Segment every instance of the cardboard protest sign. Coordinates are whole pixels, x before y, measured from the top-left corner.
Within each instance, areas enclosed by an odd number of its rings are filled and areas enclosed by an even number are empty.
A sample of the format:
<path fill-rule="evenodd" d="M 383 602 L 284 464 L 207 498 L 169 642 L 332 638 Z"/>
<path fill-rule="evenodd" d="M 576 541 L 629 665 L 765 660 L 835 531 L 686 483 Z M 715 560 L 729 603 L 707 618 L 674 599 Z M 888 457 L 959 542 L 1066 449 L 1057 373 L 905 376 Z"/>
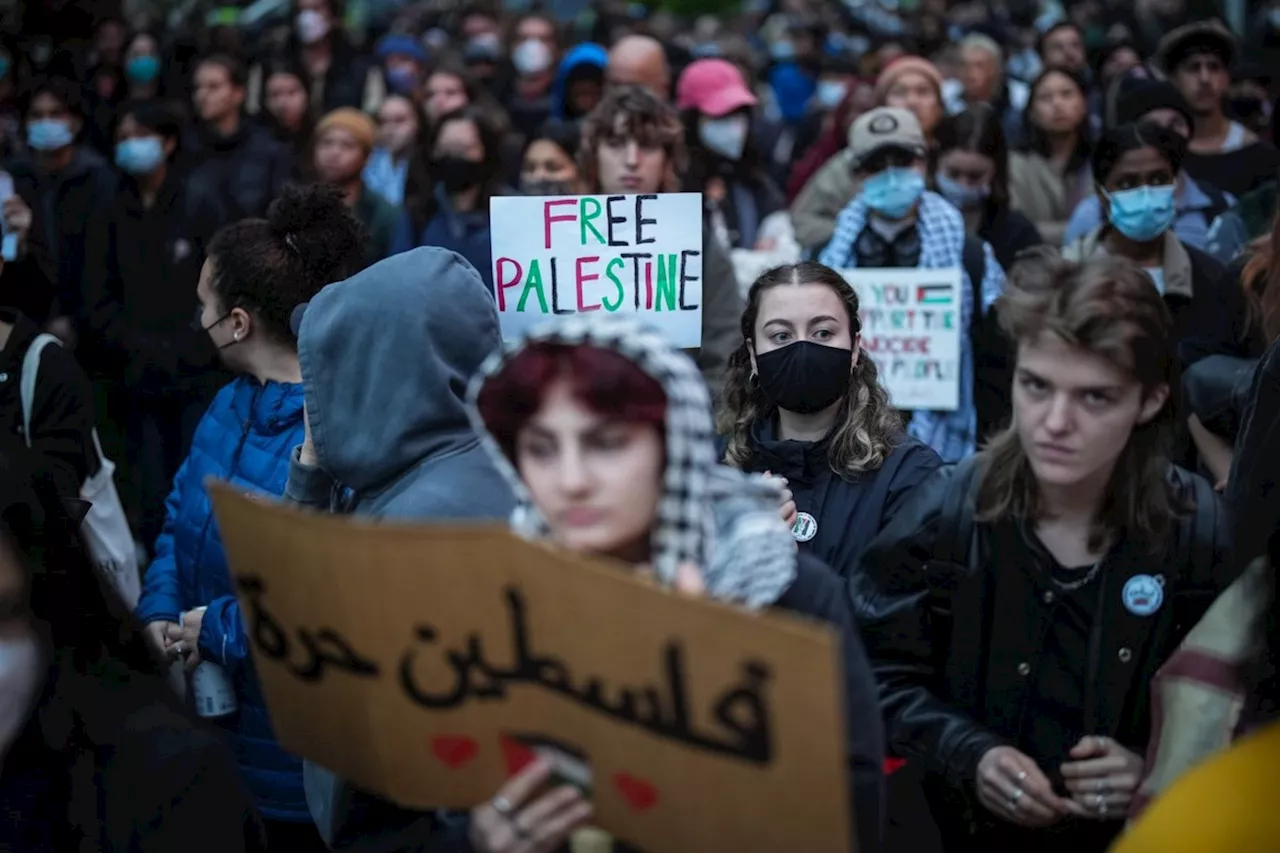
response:
<path fill-rule="evenodd" d="M 703 258 L 701 194 L 693 193 L 649 195 L 535 197 L 499 196 L 489 202 L 495 288 L 503 339 L 518 339 L 531 327 L 556 316 L 597 311 L 637 313 L 678 347 L 695 348 L 701 344 Z"/>
<path fill-rule="evenodd" d="M 857 292 L 860 305 L 862 347 L 874 360 L 892 404 L 899 409 L 952 411 L 959 407 L 961 334 L 967 334 L 967 329 L 962 329 L 961 272 L 959 268 L 933 269 L 866 268 L 841 270 L 841 274 Z"/>
<path fill-rule="evenodd" d="M 549 756 L 558 779 L 590 792 L 598 825 L 643 851 L 760 850 L 849 851 L 852 836 L 837 647 L 829 628 L 794 617 L 747 612 L 662 591 L 619 570 L 523 541 L 499 527 L 381 526 L 303 513 L 210 483 L 254 659 L 276 732 L 285 748 L 406 807 L 472 808 L 494 796 L 503 781 L 537 755 Z"/>

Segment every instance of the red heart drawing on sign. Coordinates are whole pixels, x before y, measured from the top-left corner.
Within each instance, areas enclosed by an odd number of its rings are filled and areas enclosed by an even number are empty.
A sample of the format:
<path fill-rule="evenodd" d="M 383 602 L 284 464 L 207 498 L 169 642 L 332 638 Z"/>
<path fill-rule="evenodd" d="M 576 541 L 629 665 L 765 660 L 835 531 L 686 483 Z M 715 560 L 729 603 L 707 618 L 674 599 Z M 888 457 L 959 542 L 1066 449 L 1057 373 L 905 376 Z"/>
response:
<path fill-rule="evenodd" d="M 618 772 L 611 779 L 619 792 L 635 812 L 643 812 L 653 807 L 658 801 L 659 793 L 652 783 L 624 772 Z"/>
<path fill-rule="evenodd" d="M 502 751 L 507 772 L 509 776 L 515 775 L 535 760 L 536 755 L 532 749 L 506 736 L 500 736 L 500 746 Z"/>
<path fill-rule="evenodd" d="M 479 745 L 476 740 L 468 736 L 444 735 L 432 738 L 432 749 L 437 758 L 450 769 L 457 770 L 475 758 L 479 750 Z"/>

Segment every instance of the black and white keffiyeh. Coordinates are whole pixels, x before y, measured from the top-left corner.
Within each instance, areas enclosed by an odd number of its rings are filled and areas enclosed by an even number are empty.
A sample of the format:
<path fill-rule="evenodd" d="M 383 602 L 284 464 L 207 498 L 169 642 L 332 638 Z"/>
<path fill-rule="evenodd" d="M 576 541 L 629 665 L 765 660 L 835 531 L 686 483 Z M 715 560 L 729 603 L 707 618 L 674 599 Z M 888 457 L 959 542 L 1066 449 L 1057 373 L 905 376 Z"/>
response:
<path fill-rule="evenodd" d="M 514 490 L 518 504 L 511 521 L 514 532 L 527 539 L 547 539 L 550 527 L 534 506 L 516 470 L 489 432 L 476 405 L 482 386 L 530 343 L 591 346 L 619 353 L 659 383 L 666 395 L 666 464 L 663 487 L 652 537 L 652 566 L 662 584 L 673 584 L 679 564 L 689 562 L 700 567 L 710 596 L 756 609 L 775 602 L 795 579 L 797 552 L 791 533 L 779 517 L 781 494 L 777 484 L 717 464 L 710 394 L 694 362 L 659 333 L 631 317 L 612 315 L 574 315 L 541 326 L 488 358 L 468 388 L 468 410 L 477 434 Z"/>

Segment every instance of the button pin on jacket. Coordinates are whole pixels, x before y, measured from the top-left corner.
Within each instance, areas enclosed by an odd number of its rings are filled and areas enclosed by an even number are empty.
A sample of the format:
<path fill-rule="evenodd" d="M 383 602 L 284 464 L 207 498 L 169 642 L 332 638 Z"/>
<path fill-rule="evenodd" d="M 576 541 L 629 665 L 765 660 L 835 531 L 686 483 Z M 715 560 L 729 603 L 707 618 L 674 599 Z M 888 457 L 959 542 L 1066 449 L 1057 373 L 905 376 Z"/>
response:
<path fill-rule="evenodd" d="M 1149 616 L 1158 611 L 1163 602 L 1164 589 L 1159 579 L 1148 574 L 1139 574 L 1127 579 L 1122 591 L 1122 601 L 1126 609 L 1131 613 L 1138 616 Z"/>
<path fill-rule="evenodd" d="M 818 526 L 815 518 L 810 514 L 806 512 L 799 512 L 795 523 L 792 528 L 792 534 L 796 541 L 801 542 L 806 542 L 812 540 L 816 535 Z"/>

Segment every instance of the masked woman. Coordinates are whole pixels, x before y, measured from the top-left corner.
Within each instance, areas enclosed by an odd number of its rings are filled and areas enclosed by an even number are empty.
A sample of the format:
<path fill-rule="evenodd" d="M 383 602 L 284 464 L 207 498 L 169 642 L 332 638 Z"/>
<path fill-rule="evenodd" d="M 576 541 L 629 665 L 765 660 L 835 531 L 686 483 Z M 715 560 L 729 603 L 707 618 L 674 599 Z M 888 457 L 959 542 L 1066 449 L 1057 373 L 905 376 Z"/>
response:
<path fill-rule="evenodd" d="M 136 612 L 158 652 L 183 659 L 189 669 L 206 662 L 216 665 L 232 686 L 238 712 L 218 717 L 218 723 L 230 730 L 243 776 L 264 818 L 270 845 L 297 851 L 326 850 L 311 820 L 304 797 L 300 761 L 284 752 L 275 741 L 263 696 L 251 666 L 247 639 L 205 482 L 211 475 L 252 491 L 280 496 L 287 481 L 290 451 L 304 440 L 303 382 L 289 317 L 295 305 L 312 298 L 324 285 L 351 275 L 363 262 L 364 233 L 337 190 L 325 187 L 288 188 L 269 210 L 267 219 L 246 219 L 222 230 L 212 241 L 196 290 L 200 305 L 194 325 L 208 335 L 226 365 L 242 375 L 220 391 L 195 430 L 192 449 L 177 474 L 166 507 L 166 517 Z"/>
<path fill-rule="evenodd" d="M 1171 466 L 1163 449 L 1173 417 L 1168 403 L 1170 313 L 1141 269 L 1112 258 L 1077 266 L 1053 257 L 1019 264 L 997 304 L 1002 327 L 1016 346 L 1012 425 L 972 459 L 938 471 L 919 488 L 867 550 L 850 589 L 880 687 L 891 749 L 927 767 L 926 791 L 947 850 L 1104 851 L 1119 832 L 1138 784 L 1150 731 L 1150 679 L 1220 591 L 1235 578 L 1226 554 L 1226 515 L 1207 481 Z"/>
<path fill-rule="evenodd" d="M 801 613 L 834 625 L 842 639 L 851 784 L 859 850 L 880 849 L 882 732 L 875 692 L 840 580 L 815 558 L 798 552 L 778 514 L 779 491 L 767 481 L 716 465 L 709 395 L 694 363 L 657 334 L 627 319 L 574 317 L 532 333 L 516 350 L 492 357 L 472 384 L 473 420 L 501 470 L 508 476 L 519 501 L 512 525 L 521 536 L 549 540 L 573 552 L 611 558 L 639 571 L 650 568 L 667 586 L 693 574 L 708 596 L 749 609 L 776 608 Z M 514 849 L 554 850 L 591 811 L 574 789 L 560 789 L 538 798 L 528 797 L 529 780 L 516 776 L 489 803 L 473 810 L 469 831 L 471 849 L 484 853 Z M 517 838 L 534 839 L 528 847 L 508 847 Z"/>
<path fill-rule="evenodd" d="M 812 553 L 843 576 L 855 570 L 863 547 L 881 530 L 910 491 L 942 463 L 934 451 L 906 434 L 903 422 L 880 384 L 875 364 L 862 348 L 857 294 L 836 271 L 811 262 L 775 268 L 753 283 L 742 320 L 743 343 L 730 359 L 724 405 L 719 415 L 719 431 L 726 441 L 724 457 L 728 465 L 752 472 L 767 472 L 786 478 L 798 512 L 792 531 L 803 552 Z"/>

